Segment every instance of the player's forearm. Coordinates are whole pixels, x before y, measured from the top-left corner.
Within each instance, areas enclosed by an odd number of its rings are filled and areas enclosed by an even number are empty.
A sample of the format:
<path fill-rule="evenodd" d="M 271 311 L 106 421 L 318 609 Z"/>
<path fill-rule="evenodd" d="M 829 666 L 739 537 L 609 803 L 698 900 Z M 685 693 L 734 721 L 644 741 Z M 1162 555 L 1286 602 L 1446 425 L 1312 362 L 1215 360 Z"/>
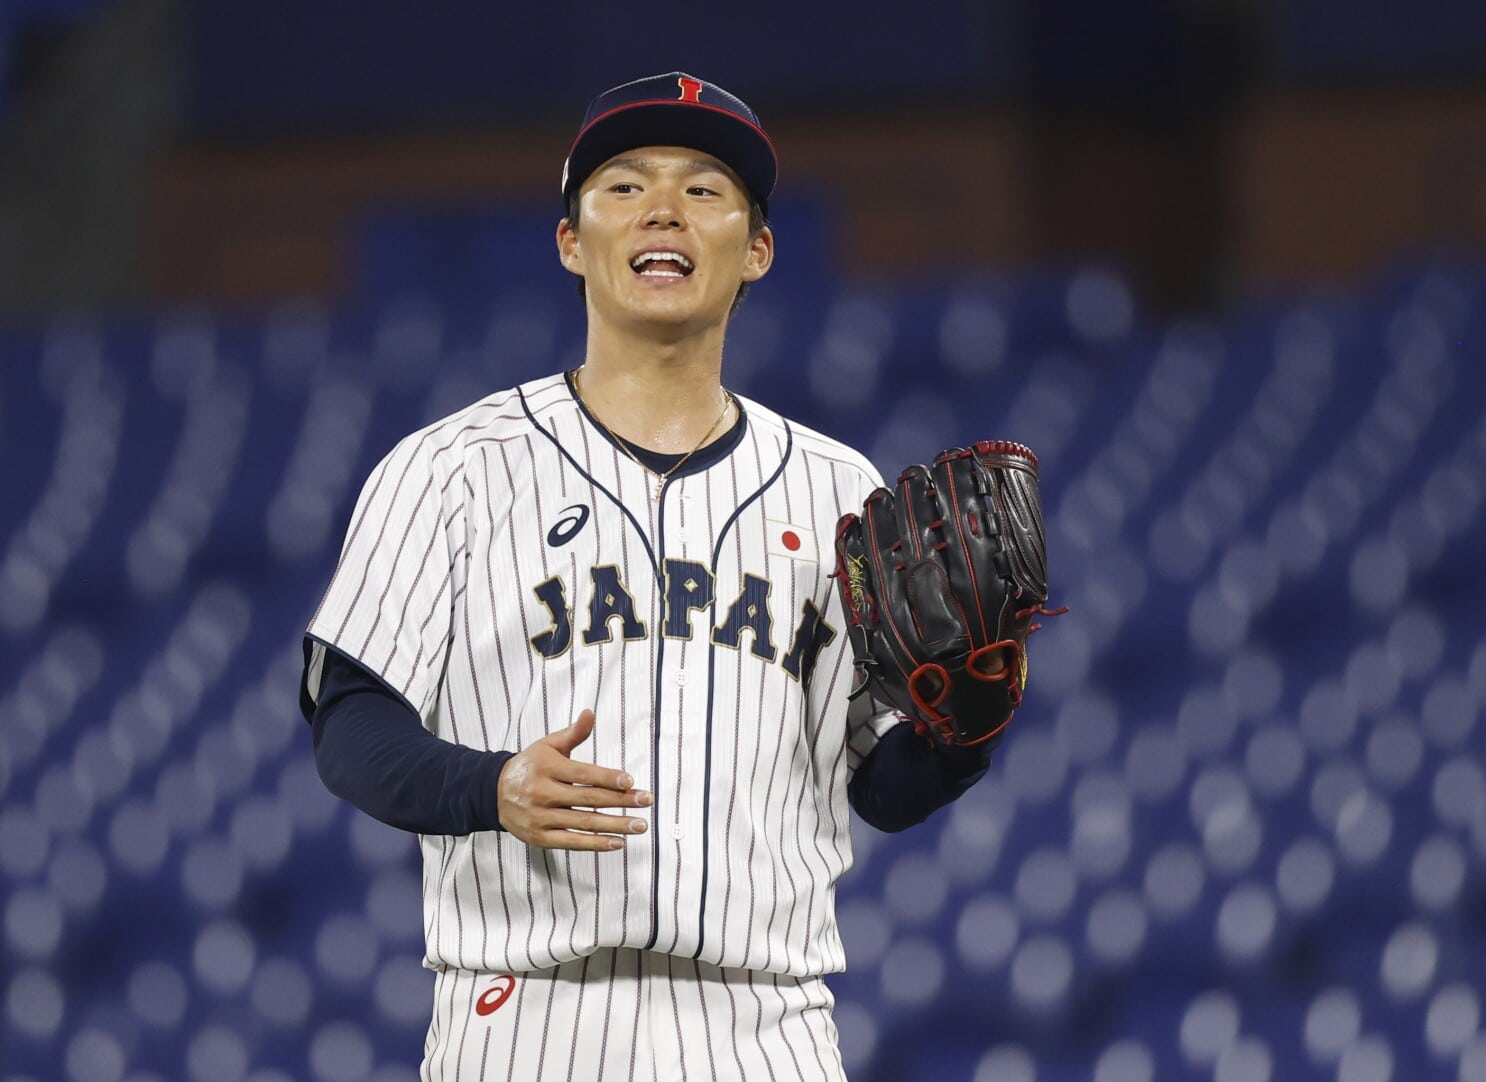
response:
<path fill-rule="evenodd" d="M 512 753 L 483 751 L 445 742 L 424 728 L 415 714 L 392 697 L 361 689 L 330 699 L 314 715 L 315 758 L 319 774 L 329 790 L 367 814 L 394 827 L 424 834 L 463 835 L 482 830 L 498 829 L 497 792 L 500 769 Z"/>
<path fill-rule="evenodd" d="M 860 817 L 875 828 L 888 832 L 900 831 L 925 820 L 931 813 L 958 798 L 986 773 L 991 759 L 990 748 L 984 745 L 968 748 L 936 748 L 915 732 L 911 723 L 904 722 L 889 730 L 857 767 L 848 786 L 849 802 Z"/>

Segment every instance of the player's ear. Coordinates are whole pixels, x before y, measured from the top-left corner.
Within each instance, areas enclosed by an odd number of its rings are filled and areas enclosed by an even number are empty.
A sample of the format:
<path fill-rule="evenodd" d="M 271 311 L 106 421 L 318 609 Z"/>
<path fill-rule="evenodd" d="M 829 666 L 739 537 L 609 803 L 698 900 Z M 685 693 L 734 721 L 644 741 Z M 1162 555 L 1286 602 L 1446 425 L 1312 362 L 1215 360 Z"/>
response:
<path fill-rule="evenodd" d="M 761 279 L 768 271 L 772 265 L 774 254 L 774 239 L 771 229 L 765 225 L 757 235 L 751 238 L 745 261 L 742 281 L 751 283 Z"/>
<path fill-rule="evenodd" d="M 569 219 L 565 217 L 559 221 L 556 232 L 556 240 L 560 262 L 570 272 L 581 277 L 584 275 L 581 249 L 579 245 L 577 231 L 572 226 Z"/>

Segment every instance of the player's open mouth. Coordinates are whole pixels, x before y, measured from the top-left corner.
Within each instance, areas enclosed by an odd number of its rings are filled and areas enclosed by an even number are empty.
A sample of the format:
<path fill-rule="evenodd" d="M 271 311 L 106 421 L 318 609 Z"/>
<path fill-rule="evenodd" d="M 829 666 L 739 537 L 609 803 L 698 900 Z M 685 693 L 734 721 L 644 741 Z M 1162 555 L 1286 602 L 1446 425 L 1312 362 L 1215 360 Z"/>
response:
<path fill-rule="evenodd" d="M 630 265 L 637 274 L 646 277 L 682 278 L 691 274 L 694 269 L 692 262 L 680 253 L 672 251 L 646 251 L 632 258 Z"/>

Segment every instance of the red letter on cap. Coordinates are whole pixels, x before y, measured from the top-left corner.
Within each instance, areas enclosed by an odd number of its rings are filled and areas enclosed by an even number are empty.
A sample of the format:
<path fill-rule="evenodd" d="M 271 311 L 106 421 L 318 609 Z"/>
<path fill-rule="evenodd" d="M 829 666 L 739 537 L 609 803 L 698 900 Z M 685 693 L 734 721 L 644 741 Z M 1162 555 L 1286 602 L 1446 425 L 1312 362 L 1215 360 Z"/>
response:
<path fill-rule="evenodd" d="M 702 89 L 702 82 L 693 78 L 681 77 L 677 79 L 681 90 L 680 101 L 691 103 L 699 103 L 699 95 Z"/>

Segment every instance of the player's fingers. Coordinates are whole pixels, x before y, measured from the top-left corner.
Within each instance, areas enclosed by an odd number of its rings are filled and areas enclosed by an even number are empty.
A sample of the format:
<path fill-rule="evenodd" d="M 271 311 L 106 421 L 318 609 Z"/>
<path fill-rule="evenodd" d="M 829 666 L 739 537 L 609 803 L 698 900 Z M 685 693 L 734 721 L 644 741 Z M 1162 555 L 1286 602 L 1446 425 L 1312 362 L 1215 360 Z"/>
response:
<path fill-rule="evenodd" d="M 555 807 L 580 808 L 629 808 L 649 806 L 653 801 L 650 793 L 638 790 L 608 788 L 595 785 L 572 785 L 557 783 L 547 793 L 549 805 Z"/>
<path fill-rule="evenodd" d="M 646 820 L 623 815 L 558 808 L 546 810 L 534 818 L 534 826 L 541 830 L 584 832 L 592 834 L 629 835 L 644 833 L 647 828 Z"/>
<path fill-rule="evenodd" d="M 545 741 L 565 755 L 570 755 L 573 750 L 587 739 L 593 731 L 595 716 L 592 710 L 584 709 L 573 724 L 564 729 L 549 735 Z"/>
<path fill-rule="evenodd" d="M 560 830 L 546 830 L 536 832 L 523 839 L 527 844 L 541 848 L 580 851 L 606 852 L 624 849 L 624 843 L 622 838 L 604 834 L 591 834 Z"/>
<path fill-rule="evenodd" d="M 580 761 L 570 760 L 556 761 L 550 764 L 550 776 L 553 780 L 571 785 L 580 785 L 598 787 L 610 790 L 625 791 L 630 790 L 634 784 L 633 778 L 625 772 Z"/>

